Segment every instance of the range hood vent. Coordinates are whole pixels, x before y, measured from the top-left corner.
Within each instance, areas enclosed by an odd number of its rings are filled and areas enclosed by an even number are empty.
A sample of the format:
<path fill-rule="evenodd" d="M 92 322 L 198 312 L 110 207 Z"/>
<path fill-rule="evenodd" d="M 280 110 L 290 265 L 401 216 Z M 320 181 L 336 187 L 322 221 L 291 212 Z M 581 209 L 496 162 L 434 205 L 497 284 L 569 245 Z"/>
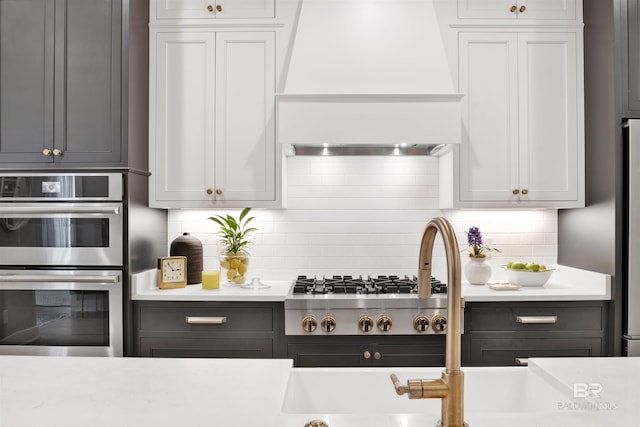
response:
<path fill-rule="evenodd" d="M 290 145 L 300 154 L 326 153 L 327 150 L 300 149 L 300 147 L 335 148 L 332 154 L 397 154 L 397 148 L 404 148 L 403 154 L 428 154 L 435 145 L 461 143 L 461 95 L 455 92 L 442 35 L 449 31 L 446 17 L 451 11 L 451 0 L 302 0 L 294 31 L 290 55 L 285 74 L 284 92 L 276 95 L 279 143 Z M 386 146 L 387 150 L 365 148 Z"/>

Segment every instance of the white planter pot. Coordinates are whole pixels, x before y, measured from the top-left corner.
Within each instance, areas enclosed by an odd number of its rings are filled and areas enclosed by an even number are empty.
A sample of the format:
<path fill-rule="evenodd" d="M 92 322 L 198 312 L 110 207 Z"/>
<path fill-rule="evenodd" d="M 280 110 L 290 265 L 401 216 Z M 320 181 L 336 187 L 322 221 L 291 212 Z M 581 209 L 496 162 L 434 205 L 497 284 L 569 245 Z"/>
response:
<path fill-rule="evenodd" d="M 477 258 L 469 257 L 469 262 L 465 266 L 464 270 L 465 276 L 468 282 L 473 285 L 483 285 L 487 283 L 491 277 L 492 271 L 491 266 L 487 263 L 485 258 Z"/>

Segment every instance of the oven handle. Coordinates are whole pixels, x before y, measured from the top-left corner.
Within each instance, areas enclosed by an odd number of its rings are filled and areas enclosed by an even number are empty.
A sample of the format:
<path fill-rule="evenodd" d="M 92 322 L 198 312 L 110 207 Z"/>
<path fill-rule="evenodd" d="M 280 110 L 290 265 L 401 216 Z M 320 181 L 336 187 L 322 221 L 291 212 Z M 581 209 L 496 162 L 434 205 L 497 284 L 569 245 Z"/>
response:
<path fill-rule="evenodd" d="M 118 283 L 120 279 L 119 275 L 103 276 L 72 276 L 50 275 L 13 275 L 0 275 L 0 283 L 9 282 L 45 282 L 49 283 L 53 282 L 82 283 L 101 284 L 110 285 Z"/>
<path fill-rule="evenodd" d="M 113 214 L 117 215 L 120 214 L 120 206 L 100 207 L 85 206 L 65 207 L 36 206 L 30 207 L 8 207 L 0 206 L 0 214 L 79 214 L 99 214 L 104 215 Z"/>

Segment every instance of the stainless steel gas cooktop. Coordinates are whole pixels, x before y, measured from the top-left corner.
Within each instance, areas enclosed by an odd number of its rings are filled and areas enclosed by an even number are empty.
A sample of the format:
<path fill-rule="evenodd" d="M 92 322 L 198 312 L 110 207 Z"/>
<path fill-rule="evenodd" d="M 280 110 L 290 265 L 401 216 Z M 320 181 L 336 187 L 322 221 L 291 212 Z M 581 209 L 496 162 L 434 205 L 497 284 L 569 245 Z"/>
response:
<path fill-rule="evenodd" d="M 431 279 L 431 298 L 419 299 L 417 295 L 417 277 L 381 276 L 374 277 L 334 276 L 314 277 L 300 276 L 293 282 L 291 290 L 285 301 L 285 334 L 290 335 L 381 335 L 441 334 L 446 331 L 447 313 L 447 285 L 434 278 Z"/>

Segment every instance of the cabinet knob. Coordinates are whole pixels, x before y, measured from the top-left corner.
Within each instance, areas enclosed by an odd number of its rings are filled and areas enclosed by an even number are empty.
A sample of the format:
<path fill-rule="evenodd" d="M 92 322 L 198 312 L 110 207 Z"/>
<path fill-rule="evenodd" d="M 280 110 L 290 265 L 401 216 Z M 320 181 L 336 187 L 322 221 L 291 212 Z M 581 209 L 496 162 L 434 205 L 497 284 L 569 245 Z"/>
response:
<path fill-rule="evenodd" d="M 524 195 L 527 195 L 528 194 L 528 190 L 527 189 L 524 189 L 520 192 Z"/>
<path fill-rule="evenodd" d="M 374 352 L 374 359 L 379 360 L 380 360 L 382 356 L 381 357 L 381 353 L 377 352 Z"/>
<path fill-rule="evenodd" d="M 512 192 L 512 194 L 516 195 L 519 194 L 520 190 L 519 192 L 519 189 L 513 189 Z"/>
<path fill-rule="evenodd" d="M 510 9 L 510 12 L 514 13 L 515 11 L 516 13 L 517 7 L 516 5 L 512 5 Z"/>
<path fill-rule="evenodd" d="M 218 195 L 222 195 L 222 190 L 219 188 L 215 190 L 215 193 Z"/>
<path fill-rule="evenodd" d="M 46 156 L 51 156 L 53 153 L 51 149 L 46 148 L 42 150 L 42 154 Z"/>
<path fill-rule="evenodd" d="M 524 5 L 522 5 L 519 10 L 520 13 L 522 13 L 526 11 L 526 6 Z"/>
<path fill-rule="evenodd" d="M 520 366 L 528 366 L 528 358 L 515 358 L 515 365 Z"/>
<path fill-rule="evenodd" d="M 371 353 L 369 351 L 365 351 L 363 354 L 364 359 L 370 359 L 371 357 Z"/>
<path fill-rule="evenodd" d="M 217 6 L 216 4 L 216 9 L 218 12 L 222 12 L 222 6 L 218 4 Z"/>
<path fill-rule="evenodd" d="M 207 190 L 206 188 L 206 193 L 209 195 L 213 194 L 213 190 L 209 188 Z"/>
<path fill-rule="evenodd" d="M 63 152 L 62 150 L 55 148 L 57 149 L 54 149 L 52 153 L 53 153 L 54 156 L 62 156 Z"/>
<path fill-rule="evenodd" d="M 212 5 L 208 5 L 207 8 L 207 9 L 209 12 L 213 12 L 214 9 Z"/>

